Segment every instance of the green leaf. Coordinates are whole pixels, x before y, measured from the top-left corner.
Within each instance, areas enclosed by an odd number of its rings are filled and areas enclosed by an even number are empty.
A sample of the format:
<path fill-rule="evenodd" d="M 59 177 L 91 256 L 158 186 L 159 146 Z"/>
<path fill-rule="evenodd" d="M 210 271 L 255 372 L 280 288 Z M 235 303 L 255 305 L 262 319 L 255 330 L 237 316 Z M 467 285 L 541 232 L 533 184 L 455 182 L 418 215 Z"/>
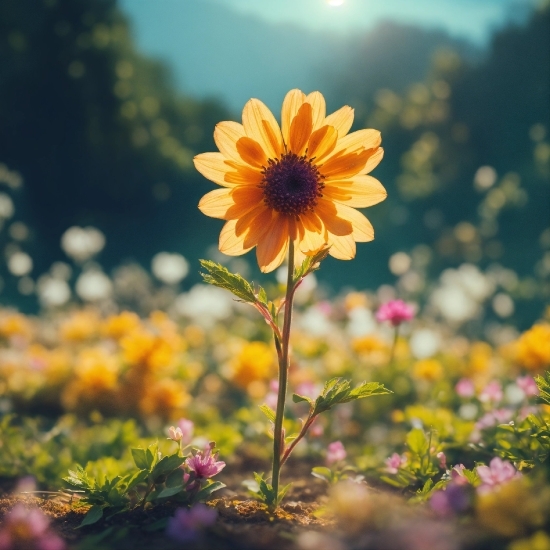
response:
<path fill-rule="evenodd" d="M 182 484 L 183 478 L 183 473 L 184 473 L 180 468 L 176 469 L 168 475 L 165 484 L 168 487 L 172 487 L 179 486 Z"/>
<path fill-rule="evenodd" d="M 282 500 L 292 485 L 292 483 L 289 483 L 281 488 L 279 491 L 277 498 L 277 504 L 279 504 Z"/>
<path fill-rule="evenodd" d="M 263 304 L 267 306 L 268 306 L 269 303 L 265 289 L 261 287 L 259 287 L 257 295 L 257 299 Z"/>
<path fill-rule="evenodd" d="M 294 403 L 305 402 L 306 402 L 311 406 L 315 405 L 314 404 L 314 400 L 308 397 L 297 394 L 293 394 L 292 399 Z"/>
<path fill-rule="evenodd" d="M 209 273 L 201 273 L 205 282 L 228 290 L 240 299 L 248 303 L 255 303 L 257 299 L 251 284 L 238 274 L 232 273 L 223 266 L 212 261 L 206 260 L 200 260 L 201 266 Z"/>
<path fill-rule="evenodd" d="M 276 414 L 274 410 L 270 408 L 267 404 L 263 404 L 259 406 L 260 409 L 271 422 L 275 423 Z"/>
<path fill-rule="evenodd" d="M 317 270 L 320 266 L 320 262 L 324 260 L 328 256 L 329 250 L 328 247 L 321 250 L 310 256 L 307 256 L 299 267 L 295 268 L 293 276 L 293 283 L 295 284 L 302 279 L 307 275 L 312 272 Z"/>
<path fill-rule="evenodd" d="M 135 449 L 131 449 L 132 456 L 135 464 L 140 470 L 149 470 L 149 465 L 145 449 L 137 448 L 133 448 Z"/>
<path fill-rule="evenodd" d="M 311 472 L 313 476 L 324 480 L 328 482 L 332 482 L 333 477 L 333 473 L 332 472 L 329 468 L 325 467 L 314 467 Z"/>
<path fill-rule="evenodd" d="M 170 497 L 175 495 L 183 490 L 183 485 L 178 486 L 168 487 L 167 487 L 162 490 L 157 496 L 157 498 L 165 498 Z"/>
<path fill-rule="evenodd" d="M 146 480 L 149 474 L 148 470 L 141 470 L 126 477 L 125 479 L 126 485 L 126 491 L 129 491 L 135 487 L 140 483 Z"/>
<path fill-rule="evenodd" d="M 166 456 L 161 459 L 154 467 L 151 474 L 154 479 L 162 475 L 168 474 L 180 466 L 185 460 L 185 458 L 174 454 L 175 455 Z"/>
<path fill-rule="evenodd" d="M 225 487 L 226 486 L 223 482 L 215 481 L 205 487 L 198 492 L 194 497 L 194 501 L 202 502 L 206 500 L 212 493 Z"/>
<path fill-rule="evenodd" d="M 428 450 L 429 443 L 427 438 L 424 432 L 420 429 L 413 429 L 407 434 L 406 438 L 406 442 L 408 446 L 411 451 L 419 456 L 424 456 Z"/>
<path fill-rule="evenodd" d="M 103 507 L 101 506 L 93 505 L 88 511 L 86 515 L 83 520 L 79 526 L 79 528 L 82 527 L 93 524 L 100 520 L 103 516 Z"/>
<path fill-rule="evenodd" d="M 535 379 L 540 394 L 539 399 L 546 404 L 550 404 L 550 372 L 546 371 L 543 376 L 538 375 Z"/>

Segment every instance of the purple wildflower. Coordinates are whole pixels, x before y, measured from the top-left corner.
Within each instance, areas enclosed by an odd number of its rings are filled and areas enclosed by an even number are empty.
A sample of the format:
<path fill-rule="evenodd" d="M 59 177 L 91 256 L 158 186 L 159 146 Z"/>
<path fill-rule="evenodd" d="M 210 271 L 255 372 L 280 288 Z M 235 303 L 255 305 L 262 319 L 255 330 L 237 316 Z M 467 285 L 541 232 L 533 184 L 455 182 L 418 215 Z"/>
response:
<path fill-rule="evenodd" d="M 211 442 L 205 451 L 197 451 L 196 454 L 191 456 L 186 459 L 185 463 L 191 471 L 195 473 L 197 480 L 210 478 L 218 474 L 226 465 L 224 461 L 217 461 L 218 453 L 212 456 L 212 451 L 215 446 L 215 442 Z"/>
<path fill-rule="evenodd" d="M 329 444 L 327 450 L 326 460 L 326 464 L 329 466 L 337 462 L 341 461 L 345 459 L 347 455 L 346 451 L 341 441 L 336 441 Z"/>
<path fill-rule="evenodd" d="M 398 326 L 405 321 L 409 321 L 414 317 L 415 311 L 414 307 L 411 305 L 406 303 L 402 300 L 396 299 L 398 300 L 392 300 L 381 305 L 376 314 L 376 319 L 381 322 L 388 321 L 394 326 Z"/>
<path fill-rule="evenodd" d="M 30 550 L 64 550 L 66 547 L 64 541 L 49 529 L 49 519 L 39 508 L 27 508 L 21 504 L 17 504 L 9 513 L 5 518 L 4 524 L 0 531 L 0 550 L 11 550 L 15 548 L 24 548 Z"/>
<path fill-rule="evenodd" d="M 470 498 L 466 488 L 462 485 L 451 481 L 444 490 L 435 491 L 430 499 L 430 507 L 435 513 L 441 516 L 449 516 L 466 510 L 470 503 Z"/>
<path fill-rule="evenodd" d="M 198 503 L 190 509 L 182 508 L 176 510 L 174 517 L 169 519 L 166 531 L 167 536 L 180 542 L 186 542 L 196 539 L 203 529 L 215 523 L 217 516 L 217 511 L 203 504 Z"/>

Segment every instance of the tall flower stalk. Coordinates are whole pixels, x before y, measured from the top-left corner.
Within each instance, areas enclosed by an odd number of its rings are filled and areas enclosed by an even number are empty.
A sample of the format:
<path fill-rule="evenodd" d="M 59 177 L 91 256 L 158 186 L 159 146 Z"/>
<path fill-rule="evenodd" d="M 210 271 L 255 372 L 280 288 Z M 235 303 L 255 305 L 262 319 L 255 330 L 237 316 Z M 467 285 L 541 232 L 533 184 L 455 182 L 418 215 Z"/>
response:
<path fill-rule="evenodd" d="M 309 413 L 297 438 L 287 447 L 283 428 L 288 378 L 292 308 L 295 291 L 307 275 L 318 268 L 320 263 L 329 254 L 338 259 L 349 260 L 355 256 L 357 242 L 369 242 L 375 237 L 372 225 L 356 208 L 371 206 L 385 199 L 386 191 L 379 181 L 369 175 L 383 157 L 380 133 L 369 128 L 348 134 L 353 122 L 353 110 L 346 106 L 327 116 L 324 97 L 317 91 L 307 95 L 299 90 L 290 90 L 283 103 L 280 127 L 271 112 L 260 100 L 252 99 L 244 106 L 242 124 L 229 121 L 218 123 L 213 136 L 220 152 L 199 154 L 194 160 L 197 170 L 222 187 L 206 194 L 198 205 L 205 215 L 226 220 L 219 239 L 220 252 L 233 256 L 241 255 L 256 247 L 258 264 L 262 272 L 271 272 L 288 259 L 286 295 L 281 306 L 276 307 L 263 288 L 254 286 L 240 276 L 211 261 L 201 261 L 204 281 L 229 290 L 241 300 L 255 306 L 272 329 L 279 363 L 279 384 L 276 411 L 263 404 L 261 409 L 273 424 L 274 448 L 271 482 L 256 474 L 259 489 L 257 495 L 271 507 L 277 506 L 285 491 L 279 485 L 281 468 L 318 415 L 337 404 L 388 392 L 381 384 L 370 382 L 352 388 L 350 381 L 335 378 L 326 383 L 321 395 L 315 400 L 294 393 L 293 401 L 309 403 Z M 284 310 L 282 328 L 279 323 L 279 313 Z"/>

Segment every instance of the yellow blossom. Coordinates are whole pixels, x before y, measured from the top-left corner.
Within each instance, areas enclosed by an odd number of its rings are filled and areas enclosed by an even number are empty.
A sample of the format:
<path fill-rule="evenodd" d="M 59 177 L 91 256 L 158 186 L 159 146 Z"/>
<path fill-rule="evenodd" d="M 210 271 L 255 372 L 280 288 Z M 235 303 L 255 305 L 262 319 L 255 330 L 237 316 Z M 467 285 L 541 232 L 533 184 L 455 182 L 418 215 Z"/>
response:
<path fill-rule="evenodd" d="M 184 384 L 167 378 L 146 386 L 144 395 L 139 403 L 140 411 L 145 415 L 157 415 L 166 419 L 174 419 L 183 415 L 185 408 L 191 399 Z"/>
<path fill-rule="evenodd" d="M 60 335 L 63 340 L 71 342 L 82 342 L 93 338 L 98 334 L 100 321 L 98 314 L 92 310 L 82 310 L 75 312 L 66 320 L 61 324 L 60 331 Z"/>
<path fill-rule="evenodd" d="M 119 314 L 110 316 L 102 323 L 101 330 L 102 334 L 115 340 L 119 340 L 132 331 L 138 328 L 140 324 L 140 320 L 137 314 L 128 311 L 124 311 Z"/>
<path fill-rule="evenodd" d="M 550 367 L 550 324 L 537 324 L 521 335 L 518 341 L 516 342 L 515 355 L 516 362 L 521 366 L 528 370 L 537 372 Z"/>
<path fill-rule="evenodd" d="M 27 338 L 30 338 L 32 334 L 32 324 L 24 315 L 17 313 L 10 313 L 0 316 L 0 336 L 8 338 L 19 336 Z"/>
<path fill-rule="evenodd" d="M 275 375 L 276 370 L 275 368 L 276 364 L 274 355 L 270 346 L 263 342 L 259 341 L 254 341 L 245 344 L 231 363 L 231 371 L 230 378 L 239 387 L 246 389 L 252 382 L 268 380 Z"/>
<path fill-rule="evenodd" d="M 443 367 L 439 361 L 435 359 L 424 359 L 416 362 L 413 367 L 412 374 L 413 378 L 429 381 L 431 382 L 439 380 L 443 377 L 444 373 Z"/>

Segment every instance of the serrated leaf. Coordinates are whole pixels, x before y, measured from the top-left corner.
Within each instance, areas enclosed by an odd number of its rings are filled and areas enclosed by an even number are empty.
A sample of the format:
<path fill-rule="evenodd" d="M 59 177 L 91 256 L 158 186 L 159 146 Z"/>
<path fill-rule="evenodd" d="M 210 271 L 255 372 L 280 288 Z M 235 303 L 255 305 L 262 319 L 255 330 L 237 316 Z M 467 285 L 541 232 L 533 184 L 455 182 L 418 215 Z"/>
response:
<path fill-rule="evenodd" d="M 539 399 L 543 402 L 550 405 L 550 372 L 546 371 L 543 376 L 540 375 L 536 376 L 535 381 L 539 390 Z"/>
<path fill-rule="evenodd" d="M 302 402 L 306 402 L 311 406 L 315 405 L 314 404 L 314 400 L 308 397 L 294 393 L 292 397 L 293 402 L 296 403 Z"/>
<path fill-rule="evenodd" d="M 277 504 L 279 504 L 282 500 L 292 485 L 292 483 L 289 483 L 281 488 L 279 491 L 277 498 Z"/>
<path fill-rule="evenodd" d="M 275 423 L 276 414 L 274 410 L 266 404 L 265 403 L 259 406 L 260 409 L 271 422 Z"/>
<path fill-rule="evenodd" d="M 201 266 L 209 273 L 200 273 L 206 283 L 226 289 L 242 300 L 248 303 L 254 303 L 258 300 L 255 295 L 251 284 L 238 274 L 232 273 L 223 266 L 212 261 L 206 260 L 200 260 Z"/>
<path fill-rule="evenodd" d="M 78 528 L 93 524 L 100 520 L 103 516 L 103 507 L 101 506 L 93 505 L 88 511 L 82 522 L 80 524 Z"/>
<path fill-rule="evenodd" d="M 295 268 L 293 275 L 293 282 L 296 283 L 301 279 L 319 268 L 319 264 L 327 257 L 329 252 L 329 248 L 327 247 L 305 258 L 301 265 Z"/>
<path fill-rule="evenodd" d="M 264 288 L 263 287 L 259 287 L 257 295 L 257 299 L 263 304 L 266 306 L 268 306 L 268 300 L 266 292 Z"/>

